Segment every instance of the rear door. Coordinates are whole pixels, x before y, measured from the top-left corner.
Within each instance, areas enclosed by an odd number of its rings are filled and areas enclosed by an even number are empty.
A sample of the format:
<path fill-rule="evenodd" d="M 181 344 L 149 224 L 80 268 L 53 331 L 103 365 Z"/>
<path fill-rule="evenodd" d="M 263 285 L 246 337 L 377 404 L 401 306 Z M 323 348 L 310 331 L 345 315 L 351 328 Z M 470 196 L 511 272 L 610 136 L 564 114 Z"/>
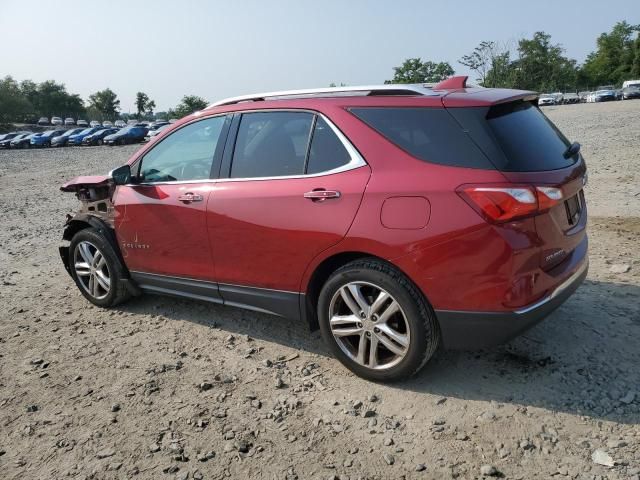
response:
<path fill-rule="evenodd" d="M 340 241 L 348 231 L 360 204 L 371 171 L 355 149 L 337 128 L 321 115 L 304 111 L 262 111 L 236 115 L 227 144 L 235 147 L 225 150 L 221 177 L 208 203 L 208 226 L 220 289 L 225 302 L 257 306 L 274 313 L 288 314 L 260 298 L 271 296 L 263 289 L 298 294 L 304 270 L 317 254 Z"/>
<path fill-rule="evenodd" d="M 146 153 L 133 169 L 137 176 L 137 183 L 118 187 L 114 197 L 116 213 L 115 230 L 127 266 L 141 286 L 159 285 L 161 280 L 148 274 L 211 281 L 215 280 L 213 266 L 206 228 L 206 207 L 209 196 L 214 187 L 212 175 L 216 158 L 220 158 L 229 123 L 226 116 L 217 116 L 190 123 L 170 134 Z"/>

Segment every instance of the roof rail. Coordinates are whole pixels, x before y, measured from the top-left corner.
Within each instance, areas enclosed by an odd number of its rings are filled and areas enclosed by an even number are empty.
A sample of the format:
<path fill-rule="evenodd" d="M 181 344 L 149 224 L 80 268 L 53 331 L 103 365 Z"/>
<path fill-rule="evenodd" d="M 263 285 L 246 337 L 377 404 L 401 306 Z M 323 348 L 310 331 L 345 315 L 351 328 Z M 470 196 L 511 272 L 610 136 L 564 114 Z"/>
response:
<path fill-rule="evenodd" d="M 331 87 L 315 89 L 308 89 L 281 91 L 254 94 L 228 98 L 212 103 L 207 108 L 244 102 L 255 101 L 261 101 L 269 99 L 324 97 L 356 96 L 395 95 L 424 95 L 435 96 L 439 95 L 432 90 L 433 84 L 386 84 L 384 85 L 354 86 L 338 87 Z"/>

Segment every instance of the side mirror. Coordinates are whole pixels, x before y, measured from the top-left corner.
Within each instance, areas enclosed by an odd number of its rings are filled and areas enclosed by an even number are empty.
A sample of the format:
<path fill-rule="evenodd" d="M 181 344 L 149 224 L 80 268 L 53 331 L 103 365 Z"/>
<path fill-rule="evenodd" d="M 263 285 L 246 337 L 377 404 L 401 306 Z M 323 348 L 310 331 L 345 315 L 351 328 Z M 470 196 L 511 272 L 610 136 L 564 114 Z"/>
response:
<path fill-rule="evenodd" d="M 115 185 L 124 185 L 130 183 L 132 179 L 130 165 L 126 164 L 111 171 L 110 175 Z"/>

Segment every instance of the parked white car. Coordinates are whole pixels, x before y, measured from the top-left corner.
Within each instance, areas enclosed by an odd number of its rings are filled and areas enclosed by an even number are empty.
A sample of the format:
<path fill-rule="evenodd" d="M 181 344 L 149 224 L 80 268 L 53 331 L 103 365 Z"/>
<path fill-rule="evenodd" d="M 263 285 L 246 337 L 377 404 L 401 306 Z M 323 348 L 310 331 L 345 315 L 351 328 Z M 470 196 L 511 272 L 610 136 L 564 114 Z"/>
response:
<path fill-rule="evenodd" d="M 69 117 L 67 117 L 66 119 L 65 117 L 64 124 L 65 126 L 70 125 L 75 125 L 75 120 L 73 118 Z"/>
<path fill-rule="evenodd" d="M 123 120 L 116 120 L 114 124 L 115 127 L 123 128 L 124 127 L 127 125 Z"/>
<path fill-rule="evenodd" d="M 539 97 L 538 102 L 538 106 L 541 106 L 556 105 L 556 97 L 552 94 L 544 94 Z"/>
<path fill-rule="evenodd" d="M 51 124 L 54 125 L 63 125 L 63 119 L 60 117 L 52 117 L 51 120 Z"/>
<path fill-rule="evenodd" d="M 622 89 L 624 89 L 628 87 L 635 86 L 640 87 L 640 80 L 626 80 L 628 81 L 624 81 L 622 85 Z"/>

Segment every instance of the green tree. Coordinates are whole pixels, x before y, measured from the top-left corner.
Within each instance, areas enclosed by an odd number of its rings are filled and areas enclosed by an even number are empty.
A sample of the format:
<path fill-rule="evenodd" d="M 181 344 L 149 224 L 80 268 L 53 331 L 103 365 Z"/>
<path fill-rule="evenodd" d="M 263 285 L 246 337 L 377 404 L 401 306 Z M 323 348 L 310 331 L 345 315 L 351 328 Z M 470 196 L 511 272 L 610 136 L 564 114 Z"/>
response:
<path fill-rule="evenodd" d="M 640 25 L 631 25 L 625 21 L 616 23 L 609 33 L 603 33 L 598 37 L 596 50 L 589 54 L 582 68 L 582 77 L 592 86 L 607 84 L 620 84 L 625 80 L 640 74 L 640 60 L 639 56 L 640 42 L 638 32 L 640 32 Z"/>
<path fill-rule="evenodd" d="M 104 90 L 96 92 L 89 96 L 90 107 L 90 111 L 99 113 L 102 117 L 110 120 L 114 120 L 119 110 L 120 101 L 115 93 L 110 89 L 108 88 Z"/>
<path fill-rule="evenodd" d="M 185 95 L 182 99 L 180 104 L 174 109 L 170 109 L 168 112 L 168 116 L 172 118 L 181 118 L 185 116 L 195 112 L 203 109 L 207 107 L 208 103 L 206 100 L 201 97 L 193 95 Z"/>
<path fill-rule="evenodd" d="M 454 74 L 454 70 L 448 62 L 441 62 L 437 63 L 429 61 L 423 61 L 419 58 L 411 58 L 404 61 L 402 65 L 398 67 L 394 67 L 394 75 L 393 79 L 385 81 L 385 84 L 401 83 L 402 84 L 425 83 L 431 83 L 438 82 Z"/>
<path fill-rule="evenodd" d="M 7 124 L 16 121 L 23 121 L 27 115 L 29 115 L 33 109 L 33 107 L 21 91 L 20 86 L 11 76 L 7 76 L 0 80 L 0 124 Z"/>
<path fill-rule="evenodd" d="M 462 57 L 458 62 L 467 67 L 478 75 L 476 79 L 482 86 L 496 88 L 494 87 L 507 88 L 512 87 L 514 82 L 514 70 L 510 56 L 510 51 L 505 47 L 493 41 L 482 41 L 471 53 Z"/>
<path fill-rule="evenodd" d="M 634 42 L 633 51 L 634 51 L 632 63 L 630 72 L 630 76 L 635 79 L 640 78 L 640 33 Z"/>
<path fill-rule="evenodd" d="M 495 55 L 496 43 L 492 41 L 482 41 L 473 51 L 471 54 L 465 55 L 457 62 L 467 67 L 478 75 L 477 81 L 482 85 L 485 85 L 487 75 L 492 67 L 493 60 Z"/>
<path fill-rule="evenodd" d="M 145 116 L 153 114 L 153 110 L 156 106 L 155 102 L 149 98 L 147 94 L 143 92 L 136 92 L 136 100 L 135 102 L 137 111 L 137 115 L 139 119 Z"/>
<path fill-rule="evenodd" d="M 48 80 L 39 84 L 29 80 L 25 80 L 20 83 L 20 89 L 21 93 L 29 102 L 33 107 L 30 114 L 34 116 L 77 116 L 81 114 L 85 111 L 83 102 L 79 95 L 68 93 L 64 84 L 58 83 L 52 80 Z"/>
<path fill-rule="evenodd" d="M 552 44 L 550 35 L 543 32 L 535 32 L 532 39 L 521 39 L 518 43 L 518 59 L 513 62 L 515 80 L 513 85 L 517 88 L 541 91 L 564 91 L 576 89 L 577 72 L 576 61 L 564 56 L 564 50 L 560 44 Z"/>
<path fill-rule="evenodd" d="M 514 64 L 511 60 L 510 51 L 505 51 L 493 57 L 492 65 L 486 76 L 483 86 L 494 88 L 514 88 L 516 81 L 516 70 Z"/>

